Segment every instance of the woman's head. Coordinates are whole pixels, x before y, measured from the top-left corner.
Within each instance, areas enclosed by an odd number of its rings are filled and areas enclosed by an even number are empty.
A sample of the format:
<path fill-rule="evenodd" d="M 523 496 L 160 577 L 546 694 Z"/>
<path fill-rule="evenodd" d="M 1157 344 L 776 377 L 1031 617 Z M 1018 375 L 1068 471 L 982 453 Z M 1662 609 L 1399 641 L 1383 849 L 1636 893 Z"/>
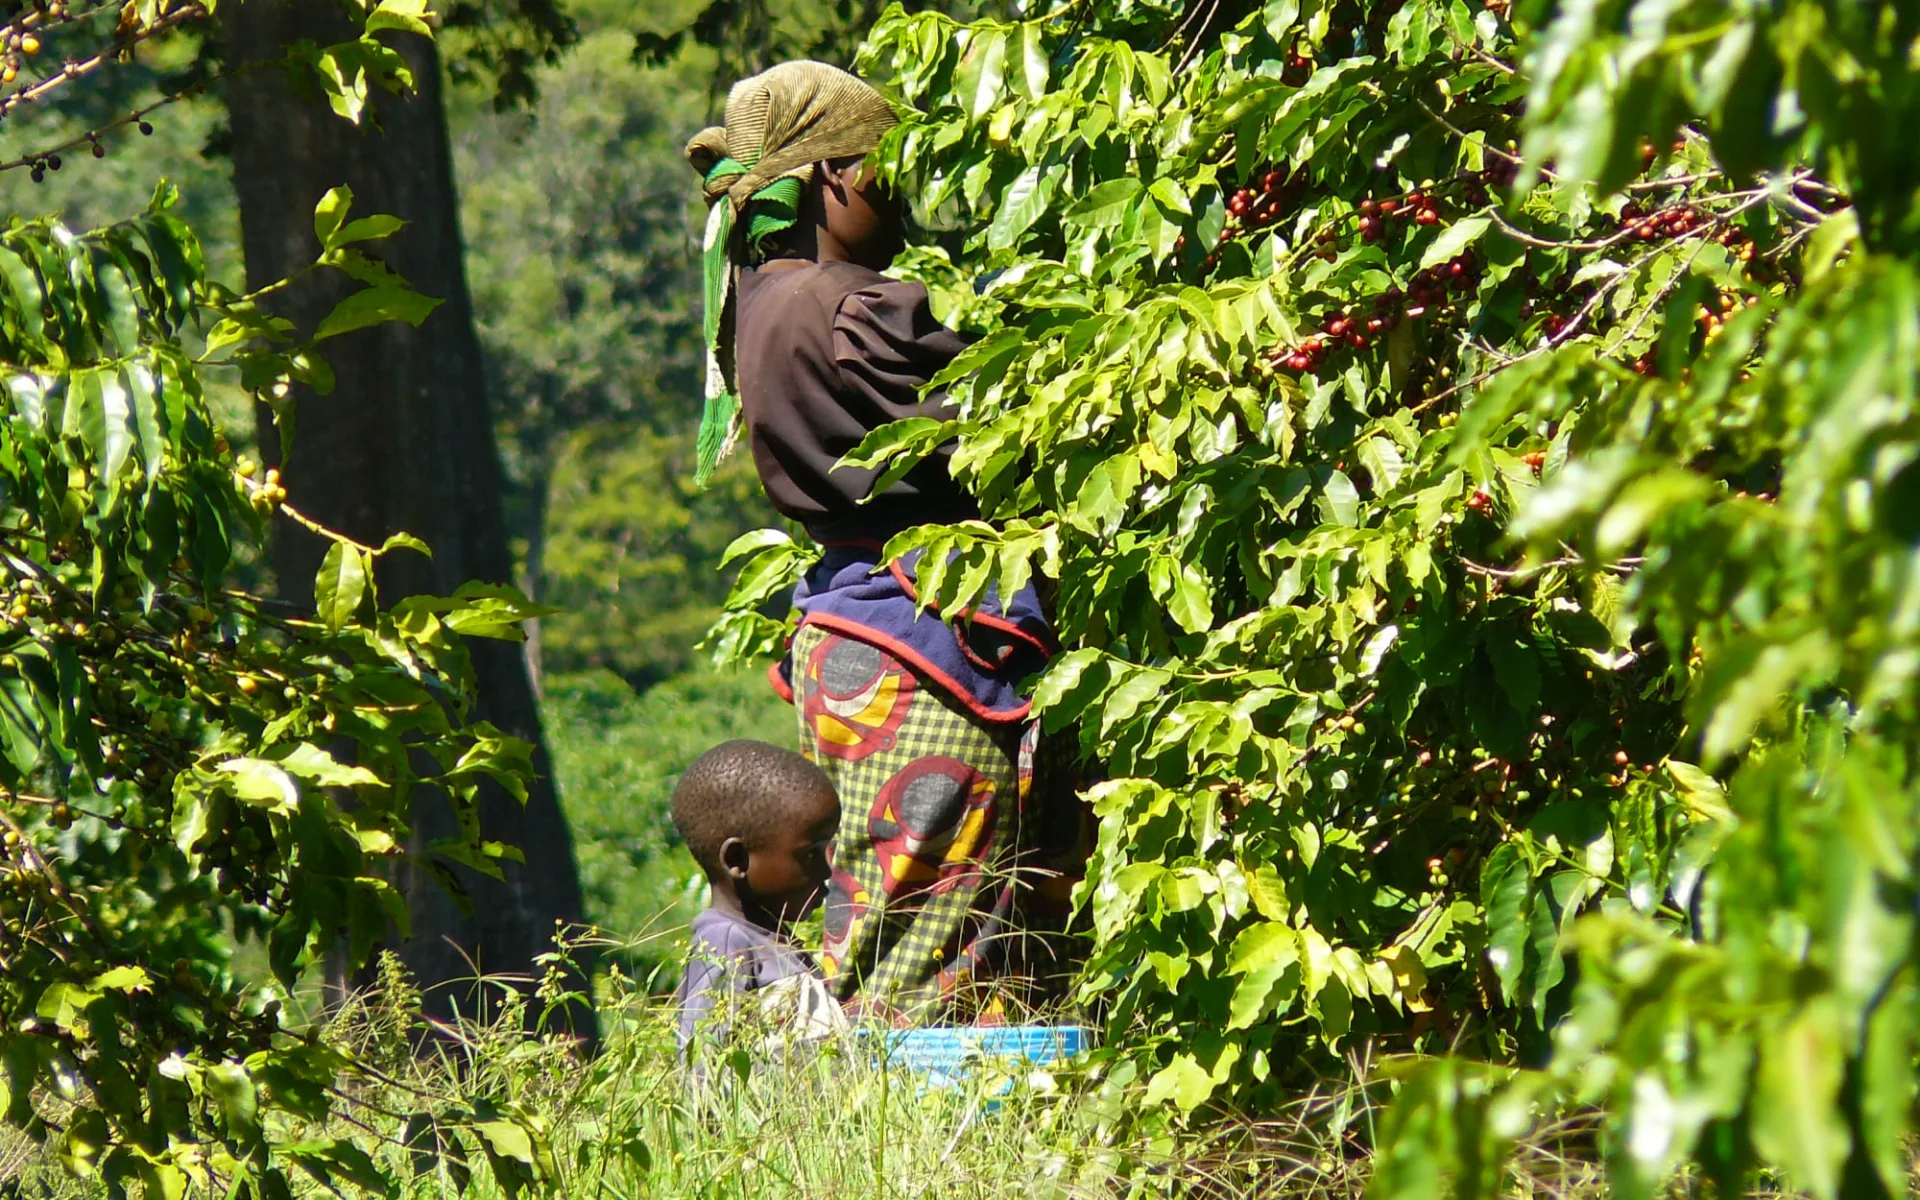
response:
<path fill-rule="evenodd" d="M 724 125 L 703 130 L 686 145 L 686 158 L 699 174 L 710 210 L 704 242 L 708 363 L 706 401 L 697 447 L 695 483 L 702 486 L 739 432 L 739 411 L 727 342 L 734 271 L 777 251 L 809 257 L 831 256 L 884 267 L 899 247 L 899 215 L 882 192 L 854 171 L 898 122 L 891 105 L 875 90 L 848 73 L 825 64 L 803 61 L 784 64 L 737 83 L 729 93 Z"/>
<path fill-rule="evenodd" d="M 813 163 L 813 172 L 802 188 L 793 223 L 765 238 L 754 249 L 749 266 L 777 259 L 852 262 L 880 272 L 888 268 L 905 243 L 902 205 L 892 191 L 880 183 L 869 159 L 859 155 Z"/>
<path fill-rule="evenodd" d="M 870 161 L 862 156 L 825 161 L 816 167 L 814 184 L 817 206 L 816 257 L 823 260 L 836 259 L 857 263 L 875 270 L 885 270 L 903 247 L 903 221 L 900 199 L 878 181 Z"/>
<path fill-rule="evenodd" d="M 737 83 L 729 94 L 724 125 L 704 130 L 685 149 L 690 164 L 702 175 L 704 194 L 731 235 L 721 248 L 738 266 L 756 261 L 772 243 L 792 244 L 795 225 L 803 240 L 815 225 L 841 243 L 843 233 L 871 254 L 898 223 L 886 219 L 890 210 L 868 180 L 862 183 L 855 169 L 897 122 L 891 105 L 876 91 L 848 73 L 825 64 L 805 61 L 784 64 Z"/>

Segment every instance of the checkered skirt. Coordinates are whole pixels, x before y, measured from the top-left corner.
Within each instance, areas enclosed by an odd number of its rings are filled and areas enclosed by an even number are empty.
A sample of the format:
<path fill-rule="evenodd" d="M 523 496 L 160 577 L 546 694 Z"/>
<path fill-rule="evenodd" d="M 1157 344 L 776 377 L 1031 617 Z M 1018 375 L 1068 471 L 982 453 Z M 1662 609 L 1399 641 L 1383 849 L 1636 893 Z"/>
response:
<path fill-rule="evenodd" d="M 996 724 L 984 721 L 903 661 L 867 642 L 811 624 L 800 627 L 792 644 L 794 689 L 803 751 L 831 776 L 842 799 L 842 816 L 824 917 L 823 971 L 837 996 L 892 1015 L 926 1015 L 929 1007 L 950 1007 L 1000 970 L 1011 953 L 1015 858 L 1032 765 L 1031 727 L 1025 723 Z"/>

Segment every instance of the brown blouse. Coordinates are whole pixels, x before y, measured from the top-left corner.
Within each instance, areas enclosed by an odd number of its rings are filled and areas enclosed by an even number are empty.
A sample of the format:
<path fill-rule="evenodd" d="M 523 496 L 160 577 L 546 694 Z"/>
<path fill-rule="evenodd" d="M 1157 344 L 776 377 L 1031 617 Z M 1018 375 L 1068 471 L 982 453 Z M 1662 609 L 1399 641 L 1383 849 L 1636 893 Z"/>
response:
<path fill-rule="evenodd" d="M 903 417 L 952 415 L 941 394 L 921 400 L 920 389 L 958 354 L 967 341 L 934 318 L 923 285 L 895 280 L 851 263 L 828 262 L 741 272 L 736 313 L 736 368 L 742 408 L 752 454 L 765 490 L 778 512 L 804 523 L 817 542 L 884 538 L 913 524 L 953 522 L 978 515 L 975 504 L 949 476 L 950 445 L 926 459 L 869 504 L 862 504 L 880 472 L 874 469 L 835 468 L 834 464 L 874 429 Z"/>

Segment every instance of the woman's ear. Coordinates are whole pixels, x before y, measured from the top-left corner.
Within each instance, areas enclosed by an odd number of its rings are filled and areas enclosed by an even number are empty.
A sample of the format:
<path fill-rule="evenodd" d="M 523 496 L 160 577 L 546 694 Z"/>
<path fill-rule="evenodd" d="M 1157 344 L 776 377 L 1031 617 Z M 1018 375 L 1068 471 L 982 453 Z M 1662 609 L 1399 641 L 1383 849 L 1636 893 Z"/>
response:
<path fill-rule="evenodd" d="M 721 843 L 718 853 L 719 862 L 725 872 L 736 881 L 744 881 L 747 877 L 750 864 L 750 852 L 745 842 L 739 837 L 728 837 Z"/>
<path fill-rule="evenodd" d="M 814 165 L 815 176 L 820 180 L 823 190 L 831 192 L 836 203 L 843 205 L 847 202 L 849 191 L 848 184 L 839 171 L 835 170 L 832 162 L 827 160 L 819 160 Z"/>

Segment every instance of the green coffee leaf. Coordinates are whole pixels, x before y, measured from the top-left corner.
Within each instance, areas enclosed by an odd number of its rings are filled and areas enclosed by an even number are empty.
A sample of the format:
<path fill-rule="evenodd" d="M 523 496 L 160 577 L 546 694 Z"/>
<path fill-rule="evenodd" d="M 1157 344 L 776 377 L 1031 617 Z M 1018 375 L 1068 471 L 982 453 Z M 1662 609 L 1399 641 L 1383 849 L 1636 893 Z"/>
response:
<path fill-rule="evenodd" d="M 321 619 L 329 628 L 337 631 L 354 620 L 358 610 L 369 589 L 370 571 L 361 551 L 343 541 L 336 541 L 330 547 L 316 576 L 314 587 L 316 609 Z"/>
<path fill-rule="evenodd" d="M 352 293 L 340 301 L 315 330 L 312 338 L 315 342 L 392 321 L 400 321 L 417 327 L 441 304 L 440 300 L 428 297 L 401 286 L 368 287 Z"/>
<path fill-rule="evenodd" d="M 331 248 L 330 244 L 334 235 L 342 226 L 353 199 L 353 191 L 348 187 L 343 185 L 329 189 L 316 206 L 314 212 L 314 234 L 323 248 Z"/>
<path fill-rule="evenodd" d="M 1423 270 L 1449 262 L 1484 235 L 1491 223 L 1488 217 L 1476 216 L 1461 219 L 1452 223 L 1439 235 L 1423 254 L 1419 264 Z"/>
<path fill-rule="evenodd" d="M 299 807 L 299 789 L 285 770 L 276 763 L 254 758 L 240 757 L 221 762 L 216 769 L 228 777 L 232 794 L 238 799 L 283 814 L 291 813 Z"/>

